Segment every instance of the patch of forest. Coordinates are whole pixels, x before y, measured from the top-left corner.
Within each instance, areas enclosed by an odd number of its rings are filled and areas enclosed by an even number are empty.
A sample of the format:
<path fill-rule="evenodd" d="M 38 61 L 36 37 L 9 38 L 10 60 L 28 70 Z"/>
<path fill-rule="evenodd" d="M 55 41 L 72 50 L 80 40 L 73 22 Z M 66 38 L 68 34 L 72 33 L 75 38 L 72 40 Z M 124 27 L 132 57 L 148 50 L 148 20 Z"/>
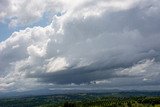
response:
<path fill-rule="evenodd" d="M 137 93 L 131 92 L 133 93 L 118 93 L 114 92 L 116 93 L 92 93 L 86 94 L 88 93 L 74 94 L 61 94 L 51 95 L 37 96 L 18 98 L 10 98 L 0 99 L 0 107 L 160 107 L 160 98 L 159 93 L 150 93 L 149 95 L 144 93 L 139 94 Z"/>

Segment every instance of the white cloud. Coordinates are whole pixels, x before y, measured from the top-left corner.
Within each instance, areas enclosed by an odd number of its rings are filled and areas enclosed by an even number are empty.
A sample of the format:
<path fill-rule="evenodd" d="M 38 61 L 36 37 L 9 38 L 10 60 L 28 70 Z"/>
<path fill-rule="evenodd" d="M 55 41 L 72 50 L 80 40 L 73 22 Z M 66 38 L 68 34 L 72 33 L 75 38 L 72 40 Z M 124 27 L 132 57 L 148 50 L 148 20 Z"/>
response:
<path fill-rule="evenodd" d="M 60 1 L 52 0 L 33 0 L 35 1 L 29 0 L 20 0 L 22 1 L 16 0 L 2 0 L 1 2 L 0 0 L 0 4 L 3 4 L 1 5 L 0 6 L 0 21 L 10 20 L 9 21 L 9 25 L 10 27 L 14 27 L 18 25 L 22 25 L 31 24 L 37 21 L 41 18 L 42 18 L 45 13 L 48 12 L 51 14 L 56 14 L 56 12 L 58 12 L 62 11 L 63 7 L 62 8 L 62 3 Z"/>
<path fill-rule="evenodd" d="M 87 0 L 89 1 L 84 0 L 78 1 L 80 0 L 73 0 L 75 1 L 69 0 L 44 0 L 34 0 L 36 1 L 28 0 L 20 0 L 22 1 L 16 0 L 11 0 L 13 1 L 5 0 L 1 0 L 0 3 L 0 21 L 3 22 L 8 22 L 9 20 L 9 26 L 11 27 L 15 27 L 18 25 L 22 25 L 31 24 L 37 21 L 44 16 L 45 13 L 50 13 L 51 15 L 52 16 L 59 13 L 62 14 L 67 11 L 72 13 L 75 10 L 74 15 L 79 17 L 78 13 L 79 14 L 83 14 L 82 15 L 84 18 L 90 15 L 100 15 L 101 12 L 103 12 L 108 9 L 109 10 L 113 9 L 114 10 L 126 9 L 130 8 L 133 4 L 137 2 L 139 0 L 133 1 L 129 0 L 125 0 L 125 3 L 123 0 L 107 1 L 107 2 L 104 0 L 99 0 L 98 2 L 94 0 Z M 77 14 L 77 15 L 75 14 L 76 12 Z"/>
<path fill-rule="evenodd" d="M 43 49 L 37 46 L 32 45 L 28 47 L 27 50 L 29 55 L 35 57 L 41 57 L 45 55 L 45 49 Z"/>
<path fill-rule="evenodd" d="M 119 87 L 124 86 L 128 86 L 133 87 L 142 85 L 140 86 L 144 86 L 147 87 L 151 86 L 155 87 L 159 85 L 160 65 L 160 63 L 155 61 L 154 59 L 150 60 L 144 60 L 140 61 L 135 65 L 134 65 L 131 67 L 123 69 L 117 69 L 116 71 L 117 75 L 121 76 L 120 77 L 116 79 L 117 78 L 110 80 L 112 84 L 110 84 L 111 87 L 115 86 Z M 155 88 L 151 89 L 154 90 L 155 90 Z"/>
<path fill-rule="evenodd" d="M 67 62 L 65 58 L 58 58 L 54 59 L 52 58 L 48 61 L 50 62 L 46 65 L 47 67 L 47 72 L 55 72 L 65 70 L 69 65 L 68 66 Z"/>
<path fill-rule="evenodd" d="M 153 59 L 151 60 L 146 60 L 138 62 L 139 63 L 135 65 L 130 68 L 123 69 L 120 73 L 118 70 L 118 74 L 119 73 L 122 75 L 135 76 L 146 75 L 146 73 L 150 71 L 146 70 L 151 67 L 153 65 L 154 61 Z"/>

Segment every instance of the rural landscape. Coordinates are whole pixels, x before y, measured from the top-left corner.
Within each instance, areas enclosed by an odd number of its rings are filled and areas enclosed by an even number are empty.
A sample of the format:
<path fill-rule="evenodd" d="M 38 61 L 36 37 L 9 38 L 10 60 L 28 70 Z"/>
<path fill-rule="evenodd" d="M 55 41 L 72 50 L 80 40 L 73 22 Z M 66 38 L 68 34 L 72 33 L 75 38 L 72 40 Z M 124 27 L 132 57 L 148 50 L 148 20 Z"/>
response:
<path fill-rule="evenodd" d="M 109 92 L 107 93 L 90 93 L 64 94 L 47 95 L 39 96 L 22 97 L 10 98 L 0 99 L 0 107 L 160 107 L 160 92 Z"/>

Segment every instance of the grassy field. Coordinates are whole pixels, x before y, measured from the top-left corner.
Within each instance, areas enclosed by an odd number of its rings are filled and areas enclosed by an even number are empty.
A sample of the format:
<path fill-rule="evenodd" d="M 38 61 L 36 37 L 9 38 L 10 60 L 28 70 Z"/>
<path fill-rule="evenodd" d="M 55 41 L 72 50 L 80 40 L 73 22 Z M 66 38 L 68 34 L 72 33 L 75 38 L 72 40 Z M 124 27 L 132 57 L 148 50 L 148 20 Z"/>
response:
<path fill-rule="evenodd" d="M 71 94 L 61 94 L 51 95 L 35 96 L 25 97 L 19 98 L 21 97 L 15 98 L 10 98 L 0 99 L 0 107 L 160 107 L 160 97 L 159 92 L 116 92 L 112 93 L 89 93 Z"/>

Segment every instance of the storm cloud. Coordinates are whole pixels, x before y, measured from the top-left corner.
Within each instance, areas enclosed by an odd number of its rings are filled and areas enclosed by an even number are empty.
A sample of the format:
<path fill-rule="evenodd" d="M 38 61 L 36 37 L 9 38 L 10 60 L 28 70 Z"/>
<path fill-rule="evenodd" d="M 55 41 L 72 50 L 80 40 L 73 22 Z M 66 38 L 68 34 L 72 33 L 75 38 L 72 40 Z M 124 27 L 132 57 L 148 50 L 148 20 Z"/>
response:
<path fill-rule="evenodd" d="M 72 6 L 69 1 L 65 3 L 63 0 L 59 3 L 66 9 L 62 8 L 61 15 L 55 15 L 51 24 L 45 27 L 39 27 L 27 28 L 18 32 L 14 32 L 8 39 L 0 43 L 0 90 L 16 90 L 20 88 L 27 89 L 39 88 L 40 86 L 51 87 L 71 85 L 81 86 L 82 84 L 86 86 L 89 85 L 102 85 L 105 87 L 137 86 L 142 85 L 146 86 L 159 85 L 160 57 L 160 13 L 160 2 L 157 0 L 134 0 L 136 1 L 128 0 L 98 0 L 100 1 L 91 0 L 87 1 L 83 0 L 80 2 L 74 2 Z M 47 9 L 43 10 L 47 12 Z M 51 10 L 56 10 L 56 8 Z"/>

